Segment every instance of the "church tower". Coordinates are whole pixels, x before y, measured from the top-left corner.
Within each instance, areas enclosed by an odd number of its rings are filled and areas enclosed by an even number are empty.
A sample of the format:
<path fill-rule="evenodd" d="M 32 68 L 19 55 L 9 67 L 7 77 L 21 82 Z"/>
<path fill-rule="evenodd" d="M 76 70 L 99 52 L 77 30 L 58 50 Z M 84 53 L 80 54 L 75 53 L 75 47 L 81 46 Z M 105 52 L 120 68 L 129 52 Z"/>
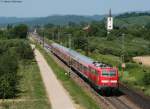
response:
<path fill-rule="evenodd" d="M 110 9 L 108 18 L 107 19 L 107 27 L 108 35 L 112 29 L 113 31 L 113 18 L 111 14 L 111 9 Z"/>

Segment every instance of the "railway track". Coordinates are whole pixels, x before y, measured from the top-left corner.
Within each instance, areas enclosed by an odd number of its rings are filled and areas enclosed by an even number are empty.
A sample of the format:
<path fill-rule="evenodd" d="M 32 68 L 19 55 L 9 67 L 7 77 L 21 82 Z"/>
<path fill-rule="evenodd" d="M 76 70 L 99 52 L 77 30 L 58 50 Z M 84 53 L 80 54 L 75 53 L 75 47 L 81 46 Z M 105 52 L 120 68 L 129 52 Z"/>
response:
<path fill-rule="evenodd" d="M 126 93 L 127 96 L 128 94 L 129 99 L 138 105 L 140 108 L 145 109 L 150 109 L 150 97 L 143 95 L 141 92 L 137 91 L 134 90 L 121 83 L 120 84 L 120 88 L 122 92 Z"/>
<path fill-rule="evenodd" d="M 102 96 L 99 92 L 92 88 L 91 87 L 86 81 L 85 79 L 81 79 L 80 76 L 82 75 L 79 75 L 76 71 L 72 69 L 71 72 L 71 73 L 70 77 L 80 86 L 94 99 L 95 99 L 95 100 L 102 108 L 107 109 L 141 109 L 141 107 L 140 107 L 133 102 L 129 99 L 128 99 L 127 95 L 122 94 L 118 95 L 106 96 Z M 45 49 L 55 61 L 56 62 L 63 68 L 67 71 L 69 71 L 69 67 L 61 60 L 58 57 L 51 53 L 49 49 L 47 48 L 45 48 Z M 142 108 L 145 109 L 149 109 L 147 108 Z"/>
<path fill-rule="evenodd" d="M 110 97 L 108 98 L 104 98 L 107 99 L 111 104 L 112 102 L 112 106 L 113 105 L 118 109 L 133 109 L 129 106 L 127 106 L 129 105 L 123 102 L 123 101 L 116 97 Z M 116 104 L 117 104 L 117 105 L 116 106 Z"/>

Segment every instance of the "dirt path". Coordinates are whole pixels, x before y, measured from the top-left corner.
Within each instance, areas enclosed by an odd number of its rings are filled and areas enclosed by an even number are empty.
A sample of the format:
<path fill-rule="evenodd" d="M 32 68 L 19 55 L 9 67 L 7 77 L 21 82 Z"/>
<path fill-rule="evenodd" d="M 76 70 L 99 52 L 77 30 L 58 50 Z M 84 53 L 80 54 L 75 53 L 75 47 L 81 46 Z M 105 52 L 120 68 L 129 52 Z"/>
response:
<path fill-rule="evenodd" d="M 40 69 L 42 78 L 45 86 L 46 87 L 46 91 L 52 107 L 52 109 L 75 109 L 75 106 L 72 100 L 69 96 L 65 89 L 63 88 L 61 84 L 57 79 L 49 65 L 48 65 L 46 61 L 39 51 L 36 48 L 34 51 L 36 58 L 36 60 Z"/>
<path fill-rule="evenodd" d="M 141 61 L 143 65 L 150 66 L 150 56 L 140 56 L 138 57 L 134 57 L 133 59 L 134 61 L 140 63 Z"/>

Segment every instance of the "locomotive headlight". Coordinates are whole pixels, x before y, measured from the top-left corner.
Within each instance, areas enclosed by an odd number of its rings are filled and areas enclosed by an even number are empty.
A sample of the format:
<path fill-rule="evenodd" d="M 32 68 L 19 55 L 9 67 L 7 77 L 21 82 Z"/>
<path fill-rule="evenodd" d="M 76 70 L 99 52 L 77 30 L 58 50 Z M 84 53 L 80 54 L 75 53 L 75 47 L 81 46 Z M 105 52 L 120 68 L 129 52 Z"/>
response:
<path fill-rule="evenodd" d="M 112 80 L 109 82 L 113 83 L 117 83 L 117 80 Z"/>
<path fill-rule="evenodd" d="M 102 80 L 102 83 L 108 83 L 110 81 L 106 80 Z"/>

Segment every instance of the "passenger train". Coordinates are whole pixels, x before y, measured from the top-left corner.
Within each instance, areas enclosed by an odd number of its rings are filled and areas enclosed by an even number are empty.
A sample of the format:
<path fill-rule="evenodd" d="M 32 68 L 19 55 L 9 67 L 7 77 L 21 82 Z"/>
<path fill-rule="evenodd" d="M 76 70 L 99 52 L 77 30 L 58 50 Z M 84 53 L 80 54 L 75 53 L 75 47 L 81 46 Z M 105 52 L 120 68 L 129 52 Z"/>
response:
<path fill-rule="evenodd" d="M 112 67 L 109 65 L 101 62 L 95 61 L 94 60 L 79 53 L 75 51 L 65 47 L 56 43 L 52 43 L 51 45 L 46 44 L 45 46 L 54 54 L 62 60 L 69 65 L 81 75 L 89 81 L 95 88 L 100 90 L 105 89 L 118 89 L 119 85 L 119 81 L 118 70 L 116 67 Z"/>

